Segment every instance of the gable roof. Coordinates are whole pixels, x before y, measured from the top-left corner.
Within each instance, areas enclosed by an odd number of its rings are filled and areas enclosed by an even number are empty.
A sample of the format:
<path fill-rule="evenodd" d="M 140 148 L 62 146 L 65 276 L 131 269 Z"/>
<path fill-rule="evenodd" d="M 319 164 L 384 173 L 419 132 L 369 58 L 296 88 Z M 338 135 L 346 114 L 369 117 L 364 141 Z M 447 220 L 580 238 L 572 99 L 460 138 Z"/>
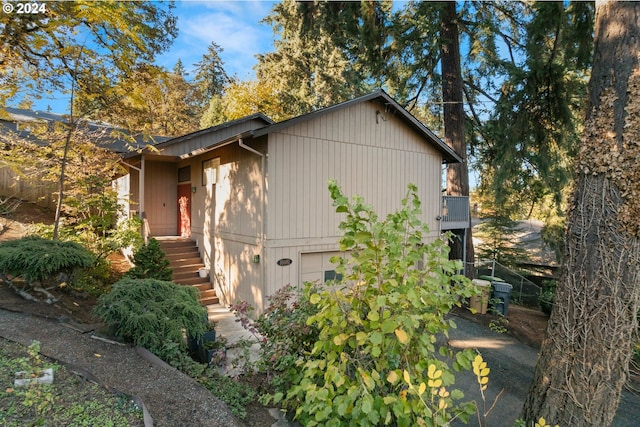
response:
<path fill-rule="evenodd" d="M 256 137 L 262 136 L 292 126 L 301 122 L 313 119 L 323 115 L 349 107 L 362 102 L 377 101 L 385 105 L 387 111 L 391 110 L 396 113 L 411 127 L 422 136 L 431 142 L 438 151 L 442 154 L 444 163 L 460 163 L 464 160 L 457 153 L 423 124 L 399 104 L 384 91 L 380 89 L 371 93 L 355 98 L 351 100 L 328 107 L 264 127 L 251 132 L 251 136 Z"/>
<path fill-rule="evenodd" d="M 153 149 L 165 152 L 164 156 L 173 156 L 177 158 L 184 158 L 199 154 L 214 149 L 242 138 L 244 139 L 257 138 L 318 117 L 333 112 L 364 102 L 379 102 L 385 106 L 385 110 L 396 114 L 410 127 L 435 147 L 442 156 L 444 163 L 460 163 L 464 160 L 450 147 L 386 93 L 382 90 L 378 90 L 360 97 L 283 121 L 276 123 L 262 113 L 258 113 L 208 128 L 170 139 L 154 145 Z M 203 137 L 201 146 L 195 147 L 191 144 L 184 143 L 198 137 Z M 235 126 L 237 132 L 230 135 L 229 130 Z M 133 157 L 141 152 L 127 154 L 125 157 Z"/>
<path fill-rule="evenodd" d="M 80 120 L 79 127 L 89 135 L 95 145 L 120 154 L 127 153 L 133 148 L 140 148 L 152 143 L 167 140 L 167 137 L 155 136 L 149 137 L 141 135 L 132 135 L 126 130 L 114 127 L 107 124 L 93 121 Z M 4 117 L 0 116 L 0 136 L 12 134 L 38 144 L 45 144 L 26 126 L 21 124 L 36 123 L 69 123 L 68 115 L 8 107 L 3 107 Z"/>
<path fill-rule="evenodd" d="M 170 139 L 168 140 L 154 145 L 154 148 L 159 149 L 163 148 L 166 146 L 175 144 L 201 136 L 211 134 L 236 125 L 241 125 L 253 121 L 264 122 L 263 126 L 258 126 L 261 127 L 274 124 L 274 121 L 262 113 L 256 113 L 247 116 L 197 131 Z"/>

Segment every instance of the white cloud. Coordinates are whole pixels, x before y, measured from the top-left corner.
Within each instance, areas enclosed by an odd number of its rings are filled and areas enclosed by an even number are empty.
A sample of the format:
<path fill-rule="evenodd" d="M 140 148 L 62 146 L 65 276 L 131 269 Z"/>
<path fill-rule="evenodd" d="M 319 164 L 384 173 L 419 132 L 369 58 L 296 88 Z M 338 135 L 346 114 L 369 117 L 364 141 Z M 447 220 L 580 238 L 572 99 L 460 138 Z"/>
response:
<path fill-rule="evenodd" d="M 249 1 L 187 1 L 176 3 L 176 12 L 178 19 L 179 34 L 171 50 L 157 61 L 170 69 L 179 57 L 189 72 L 192 68 L 193 64 L 199 61 L 212 41 L 224 49 L 221 55 L 228 73 L 243 78 L 248 74 L 253 75 L 252 67 L 256 64 L 255 54 L 264 53 L 272 49 L 272 31 L 269 26 L 259 23 L 270 11 L 273 6 L 273 2 Z"/>

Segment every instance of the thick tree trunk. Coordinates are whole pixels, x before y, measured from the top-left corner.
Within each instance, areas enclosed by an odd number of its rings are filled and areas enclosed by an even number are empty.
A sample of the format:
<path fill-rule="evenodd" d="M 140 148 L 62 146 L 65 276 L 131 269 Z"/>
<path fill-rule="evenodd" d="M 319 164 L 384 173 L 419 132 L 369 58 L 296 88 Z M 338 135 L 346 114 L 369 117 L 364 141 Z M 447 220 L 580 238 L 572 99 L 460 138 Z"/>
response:
<path fill-rule="evenodd" d="M 445 142 L 457 152 L 463 159 L 463 163 L 447 165 L 447 194 L 454 196 L 469 196 L 469 178 L 467 158 L 467 149 L 465 140 L 463 96 L 463 86 L 459 45 L 459 31 L 457 21 L 456 2 L 448 2 L 443 5 L 442 32 L 441 36 L 442 42 L 442 81 Z M 474 255 L 474 249 L 472 239 L 471 224 L 469 224 L 465 243 L 455 238 L 451 246 L 451 258 L 456 259 L 463 259 L 463 245 L 466 245 L 466 259 L 465 272 L 468 277 L 475 277 L 475 271 L 473 267 Z"/>
<path fill-rule="evenodd" d="M 637 319 L 640 297 L 640 198 L 638 183 L 640 179 L 640 135 L 640 73 L 638 53 L 640 49 L 640 2 L 596 2 L 596 33 L 593 70 L 589 87 L 590 100 L 583 142 L 577 160 L 577 179 L 569 218 L 565 249 L 565 263 L 558 287 L 556 301 L 537 363 L 533 383 L 523 409 L 523 417 L 528 425 L 542 417 L 552 425 L 571 426 L 609 426 L 616 412 L 622 388 L 627 380 L 628 366 L 637 337 Z"/>

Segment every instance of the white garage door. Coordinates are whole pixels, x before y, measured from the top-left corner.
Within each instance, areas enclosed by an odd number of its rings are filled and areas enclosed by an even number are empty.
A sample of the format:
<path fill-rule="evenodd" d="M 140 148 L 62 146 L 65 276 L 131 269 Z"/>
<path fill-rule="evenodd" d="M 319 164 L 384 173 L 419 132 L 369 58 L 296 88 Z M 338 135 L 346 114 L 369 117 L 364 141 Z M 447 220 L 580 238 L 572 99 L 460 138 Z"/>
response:
<path fill-rule="evenodd" d="M 301 282 L 316 282 L 321 284 L 326 282 L 328 280 L 336 279 L 336 274 L 335 272 L 336 264 L 331 263 L 330 259 L 334 256 L 340 256 L 342 252 L 335 251 L 327 252 L 305 253 L 301 254 Z"/>

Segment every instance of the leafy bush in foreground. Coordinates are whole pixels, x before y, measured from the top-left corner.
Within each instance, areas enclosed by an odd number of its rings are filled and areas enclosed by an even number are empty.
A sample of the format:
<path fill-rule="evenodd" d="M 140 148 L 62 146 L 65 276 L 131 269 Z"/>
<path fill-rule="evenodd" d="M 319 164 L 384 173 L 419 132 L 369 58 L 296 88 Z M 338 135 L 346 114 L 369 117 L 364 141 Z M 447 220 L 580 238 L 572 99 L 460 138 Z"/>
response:
<path fill-rule="evenodd" d="M 251 321 L 250 316 L 253 308 L 245 302 L 241 302 L 230 307 L 241 324 L 258 338 L 261 346 L 261 354 L 257 369 L 267 374 L 271 386 L 277 392 L 287 392 L 292 384 L 291 380 L 299 370 L 297 363 L 298 359 L 312 350 L 314 344 L 318 338 L 318 328 L 307 324 L 307 319 L 318 312 L 317 307 L 313 304 L 290 284 L 281 288 L 274 294 L 268 297 L 269 305 L 265 310 L 255 321 Z M 315 285 L 308 284 L 312 289 L 316 290 Z"/>
<path fill-rule="evenodd" d="M 93 312 L 105 321 L 114 335 L 127 341 L 146 348 L 166 361 L 171 362 L 186 352 L 186 344 L 183 334 L 185 330 L 196 336 L 202 335 L 205 329 L 206 309 L 200 305 L 198 292 L 196 288 L 153 279 L 138 279 L 124 278 L 114 284 L 110 293 L 101 295 Z"/>
<path fill-rule="evenodd" d="M 273 400 L 295 410 L 295 417 L 304 425 L 390 425 L 403 426 L 426 425 L 445 425 L 457 416 L 466 421 L 475 411 L 474 403 L 456 404 L 464 396 L 460 390 L 450 389 L 455 380 L 453 370 L 470 369 L 475 352 L 467 350 L 454 354 L 446 347 L 436 348 L 436 337 L 456 325 L 444 316 L 464 298 L 477 293 L 470 281 L 456 273 L 461 267 L 460 261 L 449 261 L 447 243 L 440 239 L 425 244 L 428 228 L 419 220 L 420 206 L 416 186 L 411 186 L 400 210 L 380 221 L 373 210 L 359 197 L 350 202 L 332 181 L 330 190 L 337 212 L 345 213 L 346 217 L 340 227 L 344 234 L 340 241 L 340 250 L 347 253 L 346 259 L 338 257 L 331 261 L 339 264 L 336 272 L 344 278 L 338 285 L 316 293 L 309 286 L 303 298 L 315 306 L 317 312 L 309 317 L 305 324 L 318 329 L 319 335 L 310 352 L 301 356 L 289 379 L 293 385 L 288 392 L 275 392 Z M 407 384 L 420 384 L 419 390 L 414 392 Z"/>

